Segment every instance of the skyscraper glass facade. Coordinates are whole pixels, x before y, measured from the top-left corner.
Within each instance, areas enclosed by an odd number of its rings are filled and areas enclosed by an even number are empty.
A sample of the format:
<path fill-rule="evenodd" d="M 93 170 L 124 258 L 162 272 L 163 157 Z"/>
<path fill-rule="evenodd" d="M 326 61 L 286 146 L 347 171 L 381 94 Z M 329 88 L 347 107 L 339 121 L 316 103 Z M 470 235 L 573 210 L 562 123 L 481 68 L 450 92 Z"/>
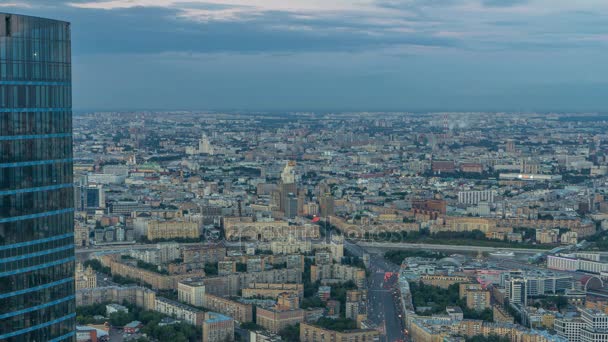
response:
<path fill-rule="evenodd" d="M 0 13 L 0 318 L 0 341 L 56 341 L 73 340 L 75 327 L 73 221 L 72 142 L 70 23 L 46 19 Z"/>

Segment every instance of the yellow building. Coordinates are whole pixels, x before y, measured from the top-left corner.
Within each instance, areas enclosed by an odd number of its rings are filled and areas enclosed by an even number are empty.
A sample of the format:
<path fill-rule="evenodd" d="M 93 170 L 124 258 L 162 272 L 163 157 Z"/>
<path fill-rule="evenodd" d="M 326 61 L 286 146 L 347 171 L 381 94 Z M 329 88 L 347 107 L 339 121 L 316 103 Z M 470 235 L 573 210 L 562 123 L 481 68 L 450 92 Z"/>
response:
<path fill-rule="evenodd" d="M 186 238 L 195 239 L 200 237 L 199 229 L 199 223 L 197 222 L 170 220 L 164 221 L 152 220 L 147 223 L 147 238 L 151 241 L 158 239 L 165 239 Z"/>
<path fill-rule="evenodd" d="M 590 309 L 598 310 L 608 314 L 608 301 L 597 300 L 595 301 L 588 300 L 585 304 L 585 308 Z"/>
<path fill-rule="evenodd" d="M 513 218 L 508 219 L 501 219 L 497 221 L 499 226 L 508 227 L 521 227 L 537 229 L 567 228 L 571 231 L 576 232 L 579 239 L 595 234 L 595 225 L 592 223 L 585 223 L 578 218 L 576 219 L 565 219 L 543 220 L 535 219 Z"/>
<path fill-rule="evenodd" d="M 85 269 L 81 263 L 76 264 L 75 274 L 76 290 L 88 288 L 93 288 L 97 286 L 97 277 L 96 273 L 90 266 Z"/>
<path fill-rule="evenodd" d="M 229 316 L 233 318 L 240 323 L 253 322 L 253 308 L 251 304 L 245 304 L 225 298 L 209 294 L 205 294 L 202 306 L 206 309 L 223 314 Z"/>
<path fill-rule="evenodd" d="M 463 232 L 471 232 L 475 230 L 478 230 L 484 233 L 496 229 L 496 223 L 494 220 L 482 218 L 470 217 L 449 217 L 445 219 L 445 224 L 442 226 L 431 226 L 431 233 L 440 231 Z"/>
<path fill-rule="evenodd" d="M 110 268 L 113 275 L 118 275 L 136 280 L 139 280 L 149 285 L 154 289 L 158 289 L 162 290 L 167 289 L 176 289 L 178 286 L 178 282 L 185 279 L 193 277 L 201 277 L 205 275 L 202 271 L 176 275 L 165 275 L 139 268 L 135 266 L 117 261 L 114 256 L 107 255 L 102 257 L 102 263 Z"/>
<path fill-rule="evenodd" d="M 541 244 L 555 244 L 558 242 L 559 238 L 559 229 L 537 229 L 536 232 L 536 241 Z"/>
<path fill-rule="evenodd" d="M 546 328 L 550 330 L 554 329 L 555 318 L 556 318 L 555 314 L 553 313 L 545 313 L 541 318 L 541 325 Z"/>
<path fill-rule="evenodd" d="M 514 317 L 512 316 L 499 306 L 497 305 L 493 305 L 492 308 L 493 312 L 493 316 L 494 322 L 501 323 L 514 323 Z"/>
<path fill-rule="evenodd" d="M 344 235 L 352 237 L 364 237 L 366 233 L 371 234 L 378 234 L 392 232 L 418 232 L 420 229 L 420 224 L 415 222 L 403 223 L 401 218 L 394 214 L 380 214 L 378 220 L 372 223 L 368 218 L 362 218 L 361 221 L 356 224 L 350 223 L 339 217 L 335 216 L 329 216 L 330 222 L 337 230 L 341 231 Z"/>
<path fill-rule="evenodd" d="M 184 279 L 178 283 L 178 299 L 180 302 L 184 302 L 197 307 L 202 307 L 205 294 L 205 286 L 203 281 L 201 280 Z"/>
<path fill-rule="evenodd" d="M 467 308 L 472 309 L 478 311 L 482 311 L 487 308 L 490 308 L 490 292 L 486 290 L 471 290 L 466 292 L 466 302 Z"/>
<path fill-rule="evenodd" d="M 226 239 L 238 239 L 262 241 L 284 240 L 291 236 L 301 239 L 312 238 L 319 238 L 319 227 L 316 225 L 292 226 L 286 221 L 279 220 L 266 222 L 264 221 L 253 221 L 251 217 L 227 217 L 223 219 L 223 223 Z"/>
<path fill-rule="evenodd" d="M 303 309 L 281 310 L 274 308 L 264 308 L 258 307 L 256 311 L 256 323 L 271 332 L 276 333 L 289 326 L 301 323 L 301 328 L 304 321 L 305 314 Z"/>
<path fill-rule="evenodd" d="M 469 283 L 471 280 L 471 278 L 462 276 L 456 276 L 434 275 L 424 275 L 419 278 L 426 285 L 436 286 L 442 288 L 447 289 L 450 285 L 464 283 Z"/>
<path fill-rule="evenodd" d="M 209 312 L 205 314 L 205 318 L 202 325 L 203 338 L 202 341 L 205 342 L 221 342 L 234 341 L 234 320 L 230 317 L 216 313 Z"/>
<path fill-rule="evenodd" d="M 154 291 L 144 287 L 136 286 L 110 286 L 108 287 L 100 287 L 83 289 L 76 291 L 76 306 L 83 306 L 111 302 L 117 303 L 128 302 L 146 310 L 155 310 L 156 293 Z"/>
<path fill-rule="evenodd" d="M 76 222 L 75 224 L 74 231 L 74 243 L 76 248 L 81 247 L 85 247 L 89 245 L 89 228 L 85 226 L 81 226 L 80 224 Z"/>
<path fill-rule="evenodd" d="M 379 335 L 378 331 L 373 329 L 360 329 L 343 331 L 341 332 L 329 330 L 306 323 L 300 323 L 300 341 L 303 342 L 370 342 L 378 339 Z"/>
<path fill-rule="evenodd" d="M 459 297 L 460 299 L 464 299 L 466 297 L 466 293 L 469 291 L 479 290 L 483 290 L 483 286 L 481 284 L 477 283 L 463 283 L 459 285 Z"/>
<path fill-rule="evenodd" d="M 291 310 L 298 309 L 300 303 L 300 299 L 301 298 L 296 295 L 287 293 L 283 293 L 278 296 L 277 301 L 276 308 L 279 310 Z"/>
<path fill-rule="evenodd" d="M 443 342 L 445 338 L 449 336 L 449 332 L 444 329 L 437 329 L 433 326 L 429 326 L 425 325 L 422 321 L 414 320 L 411 325 L 409 330 L 410 336 L 411 341 L 437 342 Z"/>

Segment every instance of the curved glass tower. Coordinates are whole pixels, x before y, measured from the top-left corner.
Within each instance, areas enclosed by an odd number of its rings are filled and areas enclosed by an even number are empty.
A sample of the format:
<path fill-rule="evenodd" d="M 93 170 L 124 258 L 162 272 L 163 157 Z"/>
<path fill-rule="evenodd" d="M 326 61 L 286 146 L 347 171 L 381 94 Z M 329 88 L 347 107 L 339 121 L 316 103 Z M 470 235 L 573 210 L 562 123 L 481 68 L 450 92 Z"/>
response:
<path fill-rule="evenodd" d="M 73 340 L 75 328 L 72 159 L 71 76 L 70 25 L 65 22 L 25 16 L 0 13 L 0 341 L 56 341 Z"/>

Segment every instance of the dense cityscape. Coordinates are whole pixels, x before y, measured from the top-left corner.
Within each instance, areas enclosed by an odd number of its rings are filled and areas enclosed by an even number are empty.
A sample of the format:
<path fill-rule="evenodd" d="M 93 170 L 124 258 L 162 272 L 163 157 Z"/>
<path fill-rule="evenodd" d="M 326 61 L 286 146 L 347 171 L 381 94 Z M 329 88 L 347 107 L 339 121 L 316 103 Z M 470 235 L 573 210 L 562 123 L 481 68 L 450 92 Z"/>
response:
<path fill-rule="evenodd" d="M 79 44 L 84 34 L 66 21 L 0 12 L 0 341 L 165 342 L 604 342 L 608 340 L 608 115 L 598 111 L 420 111 L 156 110 L 72 110 L 72 33 Z M 112 11 L 132 10 L 149 15 L 174 6 L 193 6 L 176 13 L 176 22 L 199 15 L 197 25 L 218 21 L 236 26 L 247 13 L 247 23 L 278 9 L 311 21 L 310 10 L 285 9 L 283 2 L 232 7 L 221 1 L 78 1 L 55 6 L 31 1 L 0 4 L 0 9 L 57 10 L 89 15 L 75 18 L 94 21 Z M 386 16 L 401 11 L 396 3 L 343 8 L 314 2 L 313 10 L 352 15 L 374 9 Z M 505 5 L 486 0 L 474 3 L 488 11 L 508 12 L 528 1 Z M 172 35 L 199 32 L 178 25 Z M 131 30 L 146 32 L 143 17 Z M 459 32 L 441 31 L 441 37 L 464 36 Z M 77 64 L 74 73 L 95 69 Z M 111 96 L 121 97 L 118 90 L 106 90 Z M 174 53 L 163 50 L 160 59 Z M 419 39 L 415 48 L 428 44 Z"/>
<path fill-rule="evenodd" d="M 135 315 L 110 314 L 101 304 L 129 304 L 121 310 L 153 311 L 203 330 L 203 341 L 220 341 L 226 338 L 247 341 L 319 341 L 322 335 L 337 341 L 428 341 L 493 340 L 494 336 L 515 341 L 588 341 L 601 341 L 608 308 L 604 284 L 608 271 L 605 234 L 608 204 L 604 198 L 606 187 L 606 116 L 596 115 L 496 113 L 291 113 L 269 114 L 260 113 L 136 112 L 132 113 L 87 113 L 74 116 L 75 238 L 78 259 L 76 300 L 80 323 L 112 321 L 117 326 L 137 325 L 136 333 L 124 335 L 135 340 L 160 334 Z"/>

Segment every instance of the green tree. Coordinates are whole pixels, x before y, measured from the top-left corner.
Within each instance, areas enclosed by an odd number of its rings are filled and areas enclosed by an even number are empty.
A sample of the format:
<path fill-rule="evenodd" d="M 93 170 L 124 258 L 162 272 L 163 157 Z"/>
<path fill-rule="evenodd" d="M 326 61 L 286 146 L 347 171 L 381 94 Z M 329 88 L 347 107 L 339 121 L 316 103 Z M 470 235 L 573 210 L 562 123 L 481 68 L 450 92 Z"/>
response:
<path fill-rule="evenodd" d="M 283 340 L 288 341 L 299 341 L 300 337 L 300 325 L 299 323 L 297 324 L 288 326 L 280 331 L 279 330 L 279 334 Z"/>
<path fill-rule="evenodd" d="M 128 313 L 123 311 L 119 311 L 111 314 L 109 318 L 112 325 L 113 326 L 121 327 L 129 323 L 134 320 L 132 316 Z"/>
<path fill-rule="evenodd" d="M 466 342 L 510 342 L 510 338 L 493 334 L 487 336 L 481 335 L 476 335 L 472 337 L 466 339 Z"/>

